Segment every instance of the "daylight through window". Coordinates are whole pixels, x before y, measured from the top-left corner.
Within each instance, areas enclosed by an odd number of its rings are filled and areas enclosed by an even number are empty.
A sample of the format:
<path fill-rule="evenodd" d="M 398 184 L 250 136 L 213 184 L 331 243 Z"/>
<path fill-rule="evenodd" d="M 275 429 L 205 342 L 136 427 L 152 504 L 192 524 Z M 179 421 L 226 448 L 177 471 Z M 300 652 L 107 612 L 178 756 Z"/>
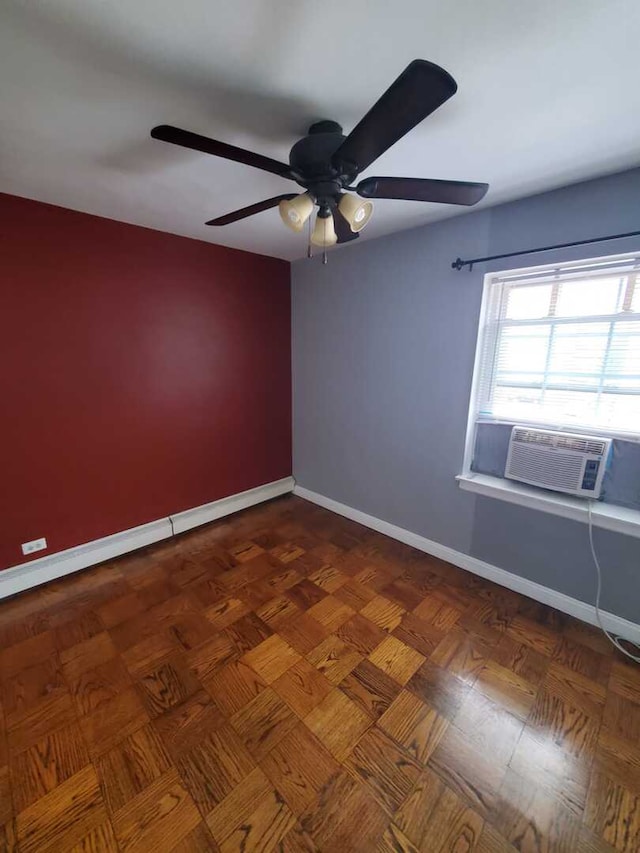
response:
<path fill-rule="evenodd" d="M 483 323 L 476 376 L 475 406 L 477 419 L 538 424 L 569 429 L 640 434 L 640 257 L 626 256 L 487 276 Z"/>

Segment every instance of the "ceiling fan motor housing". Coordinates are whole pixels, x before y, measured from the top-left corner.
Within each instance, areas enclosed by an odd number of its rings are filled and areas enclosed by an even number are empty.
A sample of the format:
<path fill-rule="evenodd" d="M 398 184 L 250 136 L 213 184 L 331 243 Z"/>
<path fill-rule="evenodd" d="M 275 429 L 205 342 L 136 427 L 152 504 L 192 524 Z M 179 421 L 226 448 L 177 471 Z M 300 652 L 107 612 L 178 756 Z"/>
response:
<path fill-rule="evenodd" d="M 291 168 L 297 182 L 309 192 L 321 209 L 326 209 L 334 205 L 344 186 L 350 183 L 355 174 L 346 174 L 332 163 L 332 157 L 345 140 L 341 126 L 334 121 L 324 120 L 310 125 L 308 135 L 299 140 L 291 149 L 289 160 Z"/>

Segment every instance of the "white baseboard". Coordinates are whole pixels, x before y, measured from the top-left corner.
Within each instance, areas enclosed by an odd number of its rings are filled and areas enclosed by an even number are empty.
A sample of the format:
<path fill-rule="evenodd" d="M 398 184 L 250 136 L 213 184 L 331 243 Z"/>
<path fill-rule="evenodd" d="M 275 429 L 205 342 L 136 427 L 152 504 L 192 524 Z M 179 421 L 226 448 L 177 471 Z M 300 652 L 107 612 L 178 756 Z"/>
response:
<path fill-rule="evenodd" d="M 295 483 L 293 477 L 287 477 L 210 503 L 171 515 L 175 533 L 181 533 L 200 525 L 207 523 L 278 496 L 292 491 Z"/>
<path fill-rule="evenodd" d="M 298 496 L 424 552 L 453 564 L 472 573 L 538 601 L 592 625 L 597 625 L 595 607 L 545 586 L 524 578 L 488 563 L 358 510 L 300 486 L 296 485 L 292 492 Z M 600 610 L 603 625 L 613 634 L 623 637 L 635 643 L 640 643 L 640 625 L 608 612 Z"/>
<path fill-rule="evenodd" d="M 292 491 L 294 484 L 293 477 L 287 477 L 222 499 L 89 542 L 0 571 L 0 599 L 10 596 L 30 588 L 171 537 L 173 532 L 179 533 Z"/>

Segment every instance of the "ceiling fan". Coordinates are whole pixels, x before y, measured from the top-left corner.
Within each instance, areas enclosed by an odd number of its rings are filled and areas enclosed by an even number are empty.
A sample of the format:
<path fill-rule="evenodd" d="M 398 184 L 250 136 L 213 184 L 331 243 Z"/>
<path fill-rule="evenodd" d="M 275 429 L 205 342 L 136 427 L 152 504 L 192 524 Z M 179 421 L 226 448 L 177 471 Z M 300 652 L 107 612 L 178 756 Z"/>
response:
<path fill-rule="evenodd" d="M 356 239 L 371 217 L 373 210 L 371 199 L 400 199 L 472 206 L 481 200 L 488 190 L 488 184 L 403 177 L 369 177 L 352 186 L 355 178 L 397 141 L 450 98 L 457 91 L 457 84 L 449 73 L 437 65 L 425 60 L 413 60 L 346 138 L 339 123 L 327 119 L 311 124 L 307 135 L 294 144 L 290 152 L 289 165 L 235 146 L 168 125 L 155 126 L 150 133 L 153 138 L 255 167 L 294 181 L 305 189 L 304 193 L 279 195 L 208 221 L 206 225 L 223 226 L 277 206 L 284 223 L 295 232 L 300 232 L 317 205 L 318 211 L 311 241 L 322 248 Z M 354 191 L 363 201 L 345 190 Z"/>

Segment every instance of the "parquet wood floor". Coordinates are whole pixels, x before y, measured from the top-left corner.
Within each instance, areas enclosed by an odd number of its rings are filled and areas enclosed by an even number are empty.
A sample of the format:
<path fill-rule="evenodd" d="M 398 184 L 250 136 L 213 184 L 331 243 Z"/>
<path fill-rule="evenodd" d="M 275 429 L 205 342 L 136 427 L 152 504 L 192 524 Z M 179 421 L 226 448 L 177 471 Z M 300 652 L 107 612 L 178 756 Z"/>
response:
<path fill-rule="evenodd" d="M 640 668 L 623 660 L 597 631 L 555 611 L 418 552 L 291 495 L 0 603 L 0 849 L 39 853 L 73 851 L 242 851 L 402 853 L 451 851 L 455 852 L 640 851 Z"/>

